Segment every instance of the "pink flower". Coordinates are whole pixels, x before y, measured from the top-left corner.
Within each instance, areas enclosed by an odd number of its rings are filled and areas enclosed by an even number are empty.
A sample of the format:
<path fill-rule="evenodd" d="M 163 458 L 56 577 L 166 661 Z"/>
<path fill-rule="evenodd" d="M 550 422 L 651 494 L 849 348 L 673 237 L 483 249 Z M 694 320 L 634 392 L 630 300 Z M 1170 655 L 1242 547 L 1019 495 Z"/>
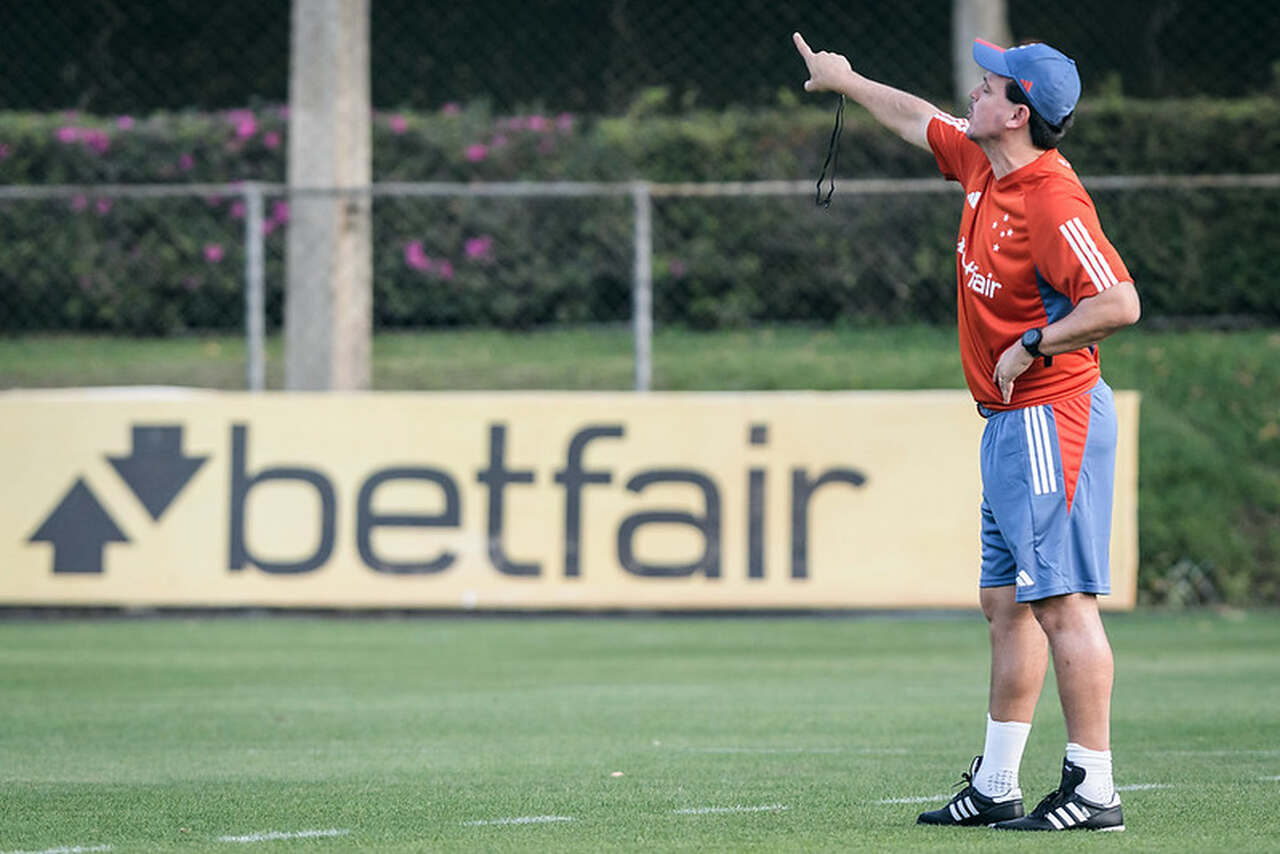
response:
<path fill-rule="evenodd" d="M 556 126 L 559 131 L 567 133 L 572 130 L 574 123 L 574 117 L 570 114 L 566 112 L 562 112 L 555 118 Z"/>
<path fill-rule="evenodd" d="M 243 140 L 253 136 L 257 129 L 256 119 L 251 109 L 235 109 L 227 112 L 226 117 L 234 127 L 237 138 Z"/>
<path fill-rule="evenodd" d="M 471 261 L 479 261 L 488 262 L 493 260 L 492 252 L 494 240 L 492 236 L 487 234 L 467 239 L 464 244 L 464 253 L 466 258 Z"/>
<path fill-rule="evenodd" d="M 99 215 L 105 215 L 110 212 L 113 203 L 111 199 L 107 198 L 101 198 L 96 201 L 95 208 Z"/>
<path fill-rule="evenodd" d="M 277 108 L 277 116 L 282 120 L 288 121 L 290 115 L 290 109 L 288 105 L 284 105 Z"/>
<path fill-rule="evenodd" d="M 83 195 L 76 195 L 71 199 L 70 206 L 73 211 L 82 211 L 87 209 L 89 203 L 87 197 Z"/>
<path fill-rule="evenodd" d="M 551 154 L 555 149 L 555 140 L 550 137 L 541 139 L 537 147 L 540 154 Z"/>
<path fill-rule="evenodd" d="M 676 259 L 670 262 L 669 268 L 672 275 L 676 277 L 683 277 L 686 272 L 686 266 L 683 261 Z"/>
<path fill-rule="evenodd" d="M 118 128 L 123 131 L 131 130 L 135 124 L 135 120 L 130 115 L 120 115 L 117 119 L 116 123 Z"/>
<path fill-rule="evenodd" d="M 230 208 L 230 214 L 233 219 L 241 219 L 245 216 L 246 210 L 245 205 L 243 201 L 238 200 L 233 202 Z"/>
<path fill-rule="evenodd" d="M 478 162 L 482 161 L 487 157 L 489 149 L 483 144 L 478 143 L 468 146 L 465 150 L 464 155 L 467 161 L 472 162 Z"/>
<path fill-rule="evenodd" d="M 92 130 L 84 133 L 84 138 L 87 145 L 96 153 L 100 155 L 106 153 L 110 146 L 110 138 L 104 131 L 98 130 Z"/>
<path fill-rule="evenodd" d="M 281 140 L 279 133 L 275 131 L 270 131 L 263 135 L 263 145 L 269 149 L 275 149 L 279 147 Z"/>
<path fill-rule="evenodd" d="M 183 171 L 190 171 L 194 165 L 194 157 L 189 153 L 184 153 L 180 155 L 178 162 L 179 168 Z"/>
<path fill-rule="evenodd" d="M 4 160 L 10 155 L 11 151 L 7 144 L 0 143 L 0 160 Z"/>
<path fill-rule="evenodd" d="M 421 271 L 428 271 L 432 269 L 433 265 L 431 259 L 426 255 L 421 241 L 414 240 L 407 244 L 404 251 L 404 256 L 406 265 L 413 269 Z"/>
<path fill-rule="evenodd" d="M 271 235 L 278 227 L 281 223 L 273 219 L 264 219 L 262 226 L 262 233 L 267 236 Z"/>
<path fill-rule="evenodd" d="M 70 126 L 63 126 L 58 129 L 56 133 L 56 137 L 60 142 L 67 143 L 72 143 L 78 141 L 81 137 L 80 129 Z"/>
<path fill-rule="evenodd" d="M 219 263 L 223 258 L 225 253 L 223 247 L 219 244 L 212 243 L 204 245 L 203 252 L 205 260 L 209 263 Z"/>
<path fill-rule="evenodd" d="M 390 117 L 388 121 L 390 129 L 396 134 L 402 134 L 406 132 L 408 128 L 408 124 L 407 119 L 403 116 L 398 114 Z"/>
<path fill-rule="evenodd" d="M 288 201 L 282 200 L 273 201 L 271 218 L 281 224 L 289 222 L 290 210 Z"/>
<path fill-rule="evenodd" d="M 541 132 L 548 131 L 551 127 L 551 123 L 544 117 L 540 115 L 530 115 L 526 121 L 526 126 L 530 131 Z"/>
<path fill-rule="evenodd" d="M 503 147 L 508 143 L 508 138 L 503 134 L 496 134 L 492 139 L 490 143 L 491 148 L 495 149 Z"/>
<path fill-rule="evenodd" d="M 444 259 L 437 263 L 437 273 L 441 279 L 450 280 L 454 277 L 454 267 L 450 260 Z"/>
<path fill-rule="evenodd" d="M 460 105 L 455 102 L 447 102 L 441 108 L 443 115 L 455 116 L 461 113 Z"/>

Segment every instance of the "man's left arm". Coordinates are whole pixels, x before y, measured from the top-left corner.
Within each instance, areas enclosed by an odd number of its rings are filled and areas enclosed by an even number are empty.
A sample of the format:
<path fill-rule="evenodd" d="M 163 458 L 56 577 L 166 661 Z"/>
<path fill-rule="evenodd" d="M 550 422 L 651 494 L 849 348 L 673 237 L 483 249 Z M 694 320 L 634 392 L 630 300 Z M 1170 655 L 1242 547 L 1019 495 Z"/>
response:
<path fill-rule="evenodd" d="M 1094 345 L 1115 332 L 1138 321 L 1141 312 L 1139 296 L 1132 282 L 1123 281 L 1094 295 L 1081 299 L 1069 314 L 1043 328 L 1039 349 L 1044 356 L 1051 356 Z M 1031 355 L 1019 340 L 1014 342 L 1000 357 L 993 373 L 993 378 L 1001 392 L 1004 403 L 1011 402 L 1015 380 L 1033 364 L 1035 357 Z"/>

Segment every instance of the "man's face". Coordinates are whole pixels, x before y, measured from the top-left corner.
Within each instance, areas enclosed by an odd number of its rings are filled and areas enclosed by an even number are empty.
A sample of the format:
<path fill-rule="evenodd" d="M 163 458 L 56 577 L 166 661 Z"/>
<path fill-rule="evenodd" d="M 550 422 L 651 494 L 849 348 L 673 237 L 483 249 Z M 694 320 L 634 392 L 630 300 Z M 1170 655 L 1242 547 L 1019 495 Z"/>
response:
<path fill-rule="evenodd" d="M 967 136 L 974 141 L 980 141 L 997 138 L 1003 133 L 1006 123 L 1014 114 L 1018 106 L 1006 98 L 1006 85 L 1011 79 L 986 71 L 980 84 L 969 93 L 970 107 L 967 117 L 970 123 Z"/>

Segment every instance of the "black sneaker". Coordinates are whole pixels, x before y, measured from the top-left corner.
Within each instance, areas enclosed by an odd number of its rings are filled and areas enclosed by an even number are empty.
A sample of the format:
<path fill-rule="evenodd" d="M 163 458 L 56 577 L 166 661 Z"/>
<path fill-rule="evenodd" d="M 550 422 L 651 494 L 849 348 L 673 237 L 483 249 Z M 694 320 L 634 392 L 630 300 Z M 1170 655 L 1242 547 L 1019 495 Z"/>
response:
<path fill-rule="evenodd" d="M 1125 829 L 1120 800 L 1117 794 L 1113 794 L 1110 803 L 1100 804 L 1087 800 L 1076 794 L 1076 788 L 1085 779 L 1086 773 L 1084 769 L 1064 759 L 1061 784 L 1059 788 L 1044 798 L 1028 816 L 995 824 L 996 829 L 1042 831 L 1079 830 L 1121 831 Z"/>
<path fill-rule="evenodd" d="M 971 763 L 969 771 L 962 773 L 961 783 L 964 787 L 947 805 L 937 810 L 920 813 L 917 824 L 960 826 L 987 826 L 999 822 L 1018 818 L 1023 815 L 1023 804 L 1019 793 L 1007 800 L 997 801 L 978 792 L 972 783 L 983 758 L 977 755 Z"/>

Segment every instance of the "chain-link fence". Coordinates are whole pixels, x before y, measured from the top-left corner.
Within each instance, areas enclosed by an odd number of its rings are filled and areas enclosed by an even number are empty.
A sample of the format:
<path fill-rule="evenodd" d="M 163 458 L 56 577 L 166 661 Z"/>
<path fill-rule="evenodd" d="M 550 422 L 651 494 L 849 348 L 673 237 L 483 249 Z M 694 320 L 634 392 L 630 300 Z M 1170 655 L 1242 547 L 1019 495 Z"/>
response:
<path fill-rule="evenodd" d="M 652 329 L 673 325 L 693 329 L 734 329 L 764 323 L 822 325 L 953 321 L 955 186 L 929 179 L 845 181 L 828 213 L 815 213 L 810 182 L 666 184 L 630 183 L 386 184 L 351 192 L 373 195 L 373 316 L 377 330 L 480 327 L 517 331 L 553 327 L 630 327 L 634 337 L 637 387 L 649 387 Z M 4 332 L 58 331 L 153 336 L 201 331 L 244 332 L 247 337 L 246 387 L 265 388 L 264 337 L 282 330 L 290 195 L 285 186 L 250 183 L 229 185 L 107 186 L 97 188 L 0 187 L 0 214 L 22 263 L 0 269 L 0 319 Z M 1201 300 L 1204 312 L 1239 318 L 1276 311 L 1270 267 L 1252 263 L 1246 251 L 1214 255 L 1200 232 L 1206 222 L 1232 227 L 1221 211 L 1244 208 L 1280 209 L 1280 176 L 1104 177 L 1088 181 L 1111 232 L 1122 246 L 1154 228 L 1167 250 L 1157 257 L 1134 256 L 1129 264 L 1138 281 L 1161 280 L 1168 286 L 1146 297 L 1158 314 L 1163 300 Z M 1223 295 L 1200 287 L 1204 279 L 1244 281 L 1224 314 Z M 1234 234 L 1232 246 L 1257 244 L 1249 235 Z M 1260 230 L 1275 220 L 1264 213 L 1254 221 Z"/>
<path fill-rule="evenodd" d="M 370 0 L 375 146 L 372 223 L 374 330 L 473 327 L 508 329 L 630 326 L 637 331 L 637 383 L 643 385 L 647 328 L 722 329 L 769 323 L 943 323 L 954 318 L 954 189 L 931 177 L 928 155 L 912 152 L 914 166 L 899 167 L 900 141 L 865 155 L 854 175 L 904 180 L 883 190 L 839 176 L 835 206 L 815 212 L 810 185 L 751 183 L 814 177 L 830 119 L 798 121 L 802 68 L 787 36 L 800 28 L 814 45 L 843 50 L 866 74 L 946 103 L 950 97 L 950 2 L 781 5 L 772 3 L 490 2 L 425 7 L 402 0 Z M 54 331 L 155 337 L 200 331 L 248 333 L 248 386 L 263 382 L 261 337 L 282 329 L 291 198 L 283 184 L 288 144 L 289 1 L 206 3 L 100 1 L 95 3 L 9 4 L 0 10 L 0 40 L 14 72 L 0 79 L 0 227 L 0 334 Z M 1214 140 L 1232 163 L 1162 161 L 1156 172 L 1276 171 L 1274 115 L 1280 12 L 1264 1 L 1046 5 L 1010 0 L 1007 13 L 1014 38 L 1044 36 L 1078 57 L 1087 96 L 1226 96 L 1265 104 L 1233 137 Z M 1266 229 L 1280 210 L 1275 177 L 1255 174 L 1243 180 L 1161 186 L 1154 179 L 1091 183 L 1108 232 L 1140 282 L 1158 284 L 1143 297 L 1152 313 L 1280 318 L 1269 271 Z M 489 192 L 474 181 L 594 181 L 592 190 L 549 187 Z M 741 180 L 741 188 L 673 187 L 676 182 Z M 1162 140 L 1154 133 L 1141 138 L 1155 160 Z M 755 118 L 765 108 L 782 110 L 779 120 Z M 641 206 L 632 179 L 647 178 Z"/>

